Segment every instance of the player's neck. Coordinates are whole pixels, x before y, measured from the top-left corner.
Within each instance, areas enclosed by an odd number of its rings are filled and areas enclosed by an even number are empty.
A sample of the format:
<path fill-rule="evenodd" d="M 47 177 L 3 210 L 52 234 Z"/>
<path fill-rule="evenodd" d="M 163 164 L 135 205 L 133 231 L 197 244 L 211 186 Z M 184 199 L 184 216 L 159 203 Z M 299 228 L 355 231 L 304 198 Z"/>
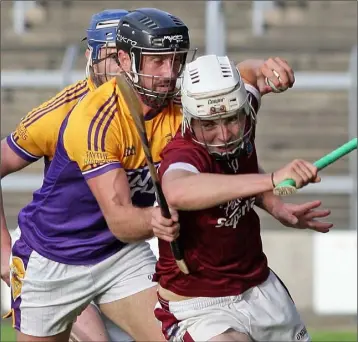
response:
<path fill-rule="evenodd" d="M 141 101 L 143 112 L 144 117 L 153 110 L 152 109 L 152 108 L 148 106 Z"/>
<path fill-rule="evenodd" d="M 155 116 L 159 114 L 162 110 L 161 108 L 155 109 L 152 108 L 144 105 L 143 106 L 143 114 L 146 121 L 153 119 Z M 146 107 L 146 109 L 145 111 L 144 106 Z"/>

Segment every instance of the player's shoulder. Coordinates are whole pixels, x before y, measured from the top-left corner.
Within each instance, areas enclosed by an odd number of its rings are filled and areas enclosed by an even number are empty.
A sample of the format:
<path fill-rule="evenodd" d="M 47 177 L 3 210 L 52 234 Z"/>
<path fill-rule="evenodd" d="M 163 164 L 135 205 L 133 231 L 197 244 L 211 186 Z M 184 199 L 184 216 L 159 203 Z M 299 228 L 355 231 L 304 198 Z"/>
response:
<path fill-rule="evenodd" d="M 22 118 L 18 126 L 17 131 L 19 129 L 27 134 L 37 138 L 38 140 L 47 141 L 57 137 L 61 124 L 67 115 L 79 101 L 81 97 L 85 95 L 88 91 L 86 79 L 65 87 L 63 90 L 46 102 L 30 111 L 26 116 Z"/>
<path fill-rule="evenodd" d="M 70 85 L 69 85 L 63 89 L 62 93 L 66 93 L 66 94 L 71 96 L 71 94 L 78 94 L 86 90 L 88 91 L 89 89 L 88 80 L 86 79 L 82 79 Z"/>
<path fill-rule="evenodd" d="M 104 139 L 109 136 L 108 132 L 114 132 L 119 130 L 117 122 L 118 117 L 117 112 L 118 96 L 115 83 L 109 81 L 89 93 L 74 107 L 73 111 L 69 114 L 63 135 L 65 144 L 67 148 L 77 140 L 84 139 L 90 141 L 95 140 L 97 145 L 98 140 Z"/>
<path fill-rule="evenodd" d="M 70 85 L 66 87 L 52 98 L 48 101 L 41 105 L 40 107 L 48 107 L 48 105 L 51 105 L 51 109 L 55 110 L 62 107 L 65 108 L 69 105 L 76 103 L 84 96 L 89 92 L 88 84 L 86 78 Z"/>
<path fill-rule="evenodd" d="M 170 160 L 171 163 L 179 161 L 180 162 L 184 160 L 190 160 L 203 166 L 204 165 L 208 167 L 212 164 L 211 156 L 205 148 L 194 141 L 193 140 L 188 131 L 184 134 L 179 130 L 170 142 L 166 146 L 163 150 L 161 155 L 163 160 Z"/>
<path fill-rule="evenodd" d="M 193 148 L 195 149 L 197 147 L 195 143 L 189 138 L 187 134 L 183 134 L 181 130 L 179 130 L 172 139 L 167 145 L 164 149 L 163 151 L 168 151 L 181 148 L 184 149 L 189 149 Z"/>
<path fill-rule="evenodd" d="M 261 103 L 261 95 L 259 91 L 256 87 L 249 83 L 244 83 L 246 91 L 248 92 L 249 96 L 249 100 L 255 111 L 258 111 L 260 109 Z"/>
<path fill-rule="evenodd" d="M 109 105 L 113 105 L 117 96 L 116 85 L 114 80 L 110 80 L 99 87 L 88 93 L 74 109 L 73 113 L 82 113 L 78 115 L 86 114 L 88 116 L 94 115 L 100 110 L 104 109 Z"/>
<path fill-rule="evenodd" d="M 88 88 L 86 80 L 82 80 L 68 86 L 54 96 L 52 98 L 31 110 L 22 120 L 34 122 L 38 120 L 48 118 L 52 116 L 61 116 L 60 120 L 66 116 L 69 110 L 78 102 L 80 98 L 86 95 L 88 91 Z"/>

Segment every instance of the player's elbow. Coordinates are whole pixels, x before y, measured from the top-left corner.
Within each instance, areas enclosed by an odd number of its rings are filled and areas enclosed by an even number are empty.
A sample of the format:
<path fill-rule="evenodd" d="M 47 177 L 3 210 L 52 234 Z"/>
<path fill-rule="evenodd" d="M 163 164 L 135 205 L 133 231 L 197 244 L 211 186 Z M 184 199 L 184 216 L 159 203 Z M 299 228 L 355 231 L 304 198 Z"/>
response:
<path fill-rule="evenodd" d="M 138 241 L 143 241 L 144 239 L 133 238 L 132 236 L 129 236 L 125 234 L 115 234 L 116 238 L 122 242 L 126 244 L 130 244 L 140 242 Z M 152 237 L 153 236 L 149 237 L 148 238 L 148 239 Z"/>
<path fill-rule="evenodd" d="M 197 197 L 197 193 L 196 189 L 197 183 L 197 175 L 198 174 L 182 170 L 174 170 L 168 173 L 165 173 L 162 179 L 162 186 L 164 195 L 168 203 L 169 207 L 178 210 L 191 210 L 196 207 Z"/>
<path fill-rule="evenodd" d="M 152 207 L 148 208 L 136 208 L 132 206 L 117 206 L 116 212 L 109 215 L 104 215 L 109 229 L 114 236 L 119 240 L 125 243 L 134 243 L 142 241 L 149 239 L 153 237 L 153 231 L 150 222 L 151 217 Z"/>
<path fill-rule="evenodd" d="M 1 142 L 1 166 L 0 171 L 1 175 L 1 179 L 10 173 L 11 173 L 11 170 L 9 160 L 10 158 L 6 157 L 8 156 L 8 146 L 5 139 L 4 138 Z"/>
<path fill-rule="evenodd" d="M 166 187 L 163 187 L 164 194 L 167 201 L 169 207 L 177 210 L 181 210 L 185 209 L 186 205 L 185 205 L 187 198 L 186 200 L 187 195 L 184 188 L 179 186 L 176 186 L 175 183 Z"/>
<path fill-rule="evenodd" d="M 130 225 L 129 225 L 124 222 L 115 221 L 107 220 L 107 224 L 109 229 L 114 236 L 119 240 L 124 243 L 128 243 L 129 244 L 134 243 L 148 239 L 152 237 L 153 236 L 148 234 L 148 237 L 144 236 L 138 236 L 138 234 L 131 229 L 130 230 Z"/>
<path fill-rule="evenodd" d="M 7 139 L 3 139 L 1 142 L 1 169 L 0 167 L 1 175 L 1 179 L 6 176 L 10 174 L 20 170 L 30 164 L 26 161 L 20 157 L 11 149 L 6 140 Z"/>
<path fill-rule="evenodd" d="M 1 158 L 1 166 L 0 171 L 1 175 L 1 179 L 10 174 L 14 172 L 11 167 L 11 164 L 9 164 L 8 160 L 4 158 L 5 159 Z"/>

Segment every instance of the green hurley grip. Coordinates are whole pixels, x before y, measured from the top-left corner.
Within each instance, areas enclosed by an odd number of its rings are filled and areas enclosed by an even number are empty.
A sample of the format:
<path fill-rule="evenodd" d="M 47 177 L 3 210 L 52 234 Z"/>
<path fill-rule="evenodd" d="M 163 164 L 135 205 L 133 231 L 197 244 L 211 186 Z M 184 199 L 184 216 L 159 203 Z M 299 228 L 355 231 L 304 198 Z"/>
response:
<path fill-rule="evenodd" d="M 349 153 L 355 149 L 357 149 L 357 138 L 354 138 L 348 142 L 338 148 L 320 159 L 315 162 L 314 161 L 314 165 L 319 169 L 317 170 L 321 170 L 339 159 Z"/>
<path fill-rule="evenodd" d="M 333 163 L 342 157 L 349 153 L 355 149 L 357 149 L 357 138 L 355 138 L 334 150 L 320 159 L 313 163 L 318 169 L 319 171 L 323 169 L 329 165 Z M 292 179 L 288 179 L 278 184 L 277 187 L 282 187 L 291 186 L 295 187 L 295 181 Z"/>
<path fill-rule="evenodd" d="M 296 184 L 294 180 L 292 179 L 287 179 L 277 185 L 276 188 L 287 187 L 295 187 Z"/>

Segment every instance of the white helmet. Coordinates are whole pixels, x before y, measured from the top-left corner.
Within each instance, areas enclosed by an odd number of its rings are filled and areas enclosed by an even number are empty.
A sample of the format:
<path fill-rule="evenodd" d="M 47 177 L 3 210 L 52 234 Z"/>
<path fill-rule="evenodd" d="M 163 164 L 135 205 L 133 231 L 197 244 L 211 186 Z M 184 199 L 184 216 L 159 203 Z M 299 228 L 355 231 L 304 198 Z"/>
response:
<path fill-rule="evenodd" d="M 192 135 L 193 140 L 207 148 L 209 152 L 218 157 L 222 157 L 235 156 L 242 148 L 245 142 L 251 133 L 256 116 L 256 114 L 250 103 L 246 89 L 240 75 L 234 63 L 230 61 L 228 57 L 221 57 L 214 55 L 207 55 L 198 58 L 194 61 L 186 65 L 182 82 L 181 93 L 181 98 L 183 110 L 183 120 L 182 131 L 183 135 L 189 128 Z M 235 139 L 232 141 L 217 145 L 211 145 L 204 141 L 198 141 L 192 129 L 192 119 L 201 120 L 219 120 L 226 119 L 231 117 L 236 118 L 240 123 L 240 131 Z M 215 151 L 215 148 L 220 148 L 220 152 Z"/>

